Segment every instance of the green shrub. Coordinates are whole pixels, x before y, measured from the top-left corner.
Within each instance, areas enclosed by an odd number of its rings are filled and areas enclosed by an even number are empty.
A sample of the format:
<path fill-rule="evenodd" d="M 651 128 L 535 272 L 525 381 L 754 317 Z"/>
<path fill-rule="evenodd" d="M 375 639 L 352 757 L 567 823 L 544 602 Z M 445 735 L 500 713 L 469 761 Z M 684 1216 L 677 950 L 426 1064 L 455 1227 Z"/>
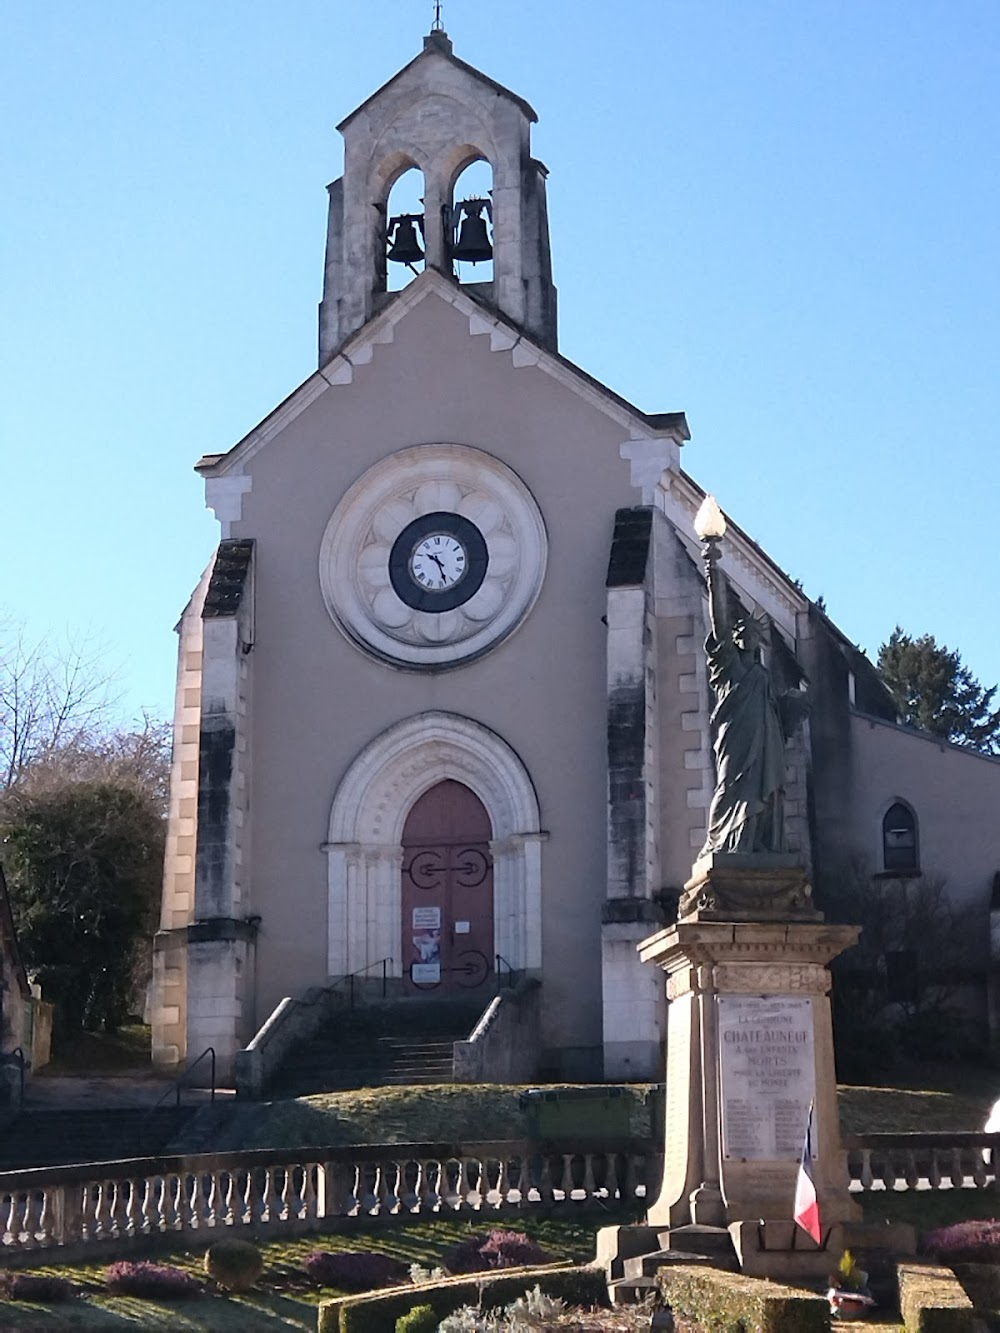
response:
<path fill-rule="evenodd" d="M 239 1292 L 251 1290 L 263 1271 L 263 1258 L 257 1246 L 248 1241 L 235 1238 L 224 1238 L 213 1243 L 206 1252 L 204 1262 L 205 1271 L 221 1286 L 230 1291 Z"/>
<path fill-rule="evenodd" d="M 900 1308 L 907 1333 L 969 1333 L 977 1326 L 973 1307 L 961 1284 L 949 1268 L 916 1262 L 901 1262 L 898 1266 Z"/>
<path fill-rule="evenodd" d="M 676 1313 L 717 1333 L 812 1333 L 829 1333 L 830 1325 L 829 1305 L 825 1299 L 773 1282 L 698 1266 L 669 1265 L 658 1272 L 657 1281 L 664 1299 Z"/>
<path fill-rule="evenodd" d="M 413 1308 L 406 1314 L 401 1316 L 396 1320 L 395 1333 L 434 1333 L 438 1326 L 439 1320 L 431 1305 L 423 1304 Z"/>

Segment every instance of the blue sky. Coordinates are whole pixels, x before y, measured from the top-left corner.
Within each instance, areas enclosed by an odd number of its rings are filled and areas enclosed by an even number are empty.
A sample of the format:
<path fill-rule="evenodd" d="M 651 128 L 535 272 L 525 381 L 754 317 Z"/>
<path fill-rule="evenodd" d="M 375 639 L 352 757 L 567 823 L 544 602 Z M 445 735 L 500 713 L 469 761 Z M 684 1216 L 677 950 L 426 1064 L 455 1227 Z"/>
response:
<path fill-rule="evenodd" d="M 445 0 L 444 19 L 458 55 L 526 97 L 539 113 L 534 150 L 546 163 L 562 351 L 646 411 L 686 410 L 693 433 L 683 464 L 870 654 L 898 623 L 958 648 L 985 685 L 1000 679 L 995 536 L 1000 408 L 1000 6 L 993 0 L 624 0 L 620 3 Z M 6 573 L 0 604 L 35 635 L 90 635 L 118 674 L 124 710 L 170 713 L 174 674 L 173 626 L 217 539 L 192 463 L 235 442 L 314 369 L 328 183 L 342 168 L 337 122 L 419 51 L 433 8 L 423 0 L 239 2 L 9 1 L 0 12 L 0 169 L 4 186 L 0 258 Z"/>

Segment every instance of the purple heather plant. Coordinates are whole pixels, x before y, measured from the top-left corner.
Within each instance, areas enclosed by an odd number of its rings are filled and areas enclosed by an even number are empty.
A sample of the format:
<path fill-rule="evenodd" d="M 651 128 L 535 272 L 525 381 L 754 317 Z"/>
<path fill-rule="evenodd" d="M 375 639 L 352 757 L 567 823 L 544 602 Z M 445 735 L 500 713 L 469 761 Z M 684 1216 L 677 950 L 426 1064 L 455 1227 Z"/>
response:
<path fill-rule="evenodd" d="M 76 1289 L 71 1281 L 60 1277 L 8 1272 L 0 1275 L 0 1293 L 8 1300 L 23 1300 L 47 1304 L 62 1303 L 72 1298 L 75 1294 Z"/>
<path fill-rule="evenodd" d="M 107 1286 L 114 1294 L 161 1300 L 182 1300 L 201 1294 L 202 1285 L 196 1278 L 180 1269 L 147 1261 L 121 1261 L 108 1267 L 106 1278 Z"/>
<path fill-rule="evenodd" d="M 409 1281 L 409 1268 L 407 1264 L 382 1253 L 365 1251 L 349 1252 L 337 1252 L 315 1251 L 304 1260 L 305 1271 L 317 1283 L 346 1292 L 362 1292 L 385 1286 L 404 1284 Z"/>
<path fill-rule="evenodd" d="M 955 1263 L 995 1263 L 1000 1261 L 1000 1220 L 992 1219 L 961 1222 L 927 1233 L 924 1238 L 924 1251 L 951 1265 Z"/>
<path fill-rule="evenodd" d="M 552 1262 L 552 1257 L 540 1246 L 525 1234 L 511 1231 L 495 1230 L 485 1234 L 470 1236 L 453 1247 L 445 1256 L 442 1262 L 446 1270 L 453 1275 L 461 1275 L 519 1266 L 533 1266 Z"/>

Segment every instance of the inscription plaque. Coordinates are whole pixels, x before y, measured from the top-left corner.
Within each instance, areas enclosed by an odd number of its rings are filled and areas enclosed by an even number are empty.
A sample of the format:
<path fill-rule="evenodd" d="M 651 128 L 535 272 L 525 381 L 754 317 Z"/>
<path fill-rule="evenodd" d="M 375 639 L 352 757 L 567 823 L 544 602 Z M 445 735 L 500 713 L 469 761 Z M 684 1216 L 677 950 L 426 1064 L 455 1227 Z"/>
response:
<path fill-rule="evenodd" d="M 801 1154 L 809 1108 L 815 1092 L 815 1048 L 812 997 L 725 995 L 717 997 L 721 1087 L 723 1156 L 728 1159 L 753 1160 L 797 1160 Z M 817 1152 L 814 1126 L 813 1153 Z"/>

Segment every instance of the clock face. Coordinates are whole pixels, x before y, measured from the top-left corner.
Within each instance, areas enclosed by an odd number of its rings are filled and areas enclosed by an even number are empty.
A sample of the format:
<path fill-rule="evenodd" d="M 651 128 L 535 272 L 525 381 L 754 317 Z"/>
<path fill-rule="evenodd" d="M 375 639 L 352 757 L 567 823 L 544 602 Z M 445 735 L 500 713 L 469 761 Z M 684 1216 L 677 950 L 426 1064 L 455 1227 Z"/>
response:
<path fill-rule="evenodd" d="M 423 515 L 407 525 L 394 542 L 389 557 L 389 577 L 396 595 L 409 607 L 434 614 L 455 609 L 471 599 L 481 586 L 486 575 L 489 563 L 488 549 L 481 532 L 468 518 L 453 512 L 438 511 Z"/>
<path fill-rule="evenodd" d="M 422 539 L 415 548 L 410 560 L 410 570 L 414 580 L 427 590 L 445 590 L 455 585 L 464 576 L 467 563 L 466 551 L 458 539 L 447 533 L 436 533 Z"/>

